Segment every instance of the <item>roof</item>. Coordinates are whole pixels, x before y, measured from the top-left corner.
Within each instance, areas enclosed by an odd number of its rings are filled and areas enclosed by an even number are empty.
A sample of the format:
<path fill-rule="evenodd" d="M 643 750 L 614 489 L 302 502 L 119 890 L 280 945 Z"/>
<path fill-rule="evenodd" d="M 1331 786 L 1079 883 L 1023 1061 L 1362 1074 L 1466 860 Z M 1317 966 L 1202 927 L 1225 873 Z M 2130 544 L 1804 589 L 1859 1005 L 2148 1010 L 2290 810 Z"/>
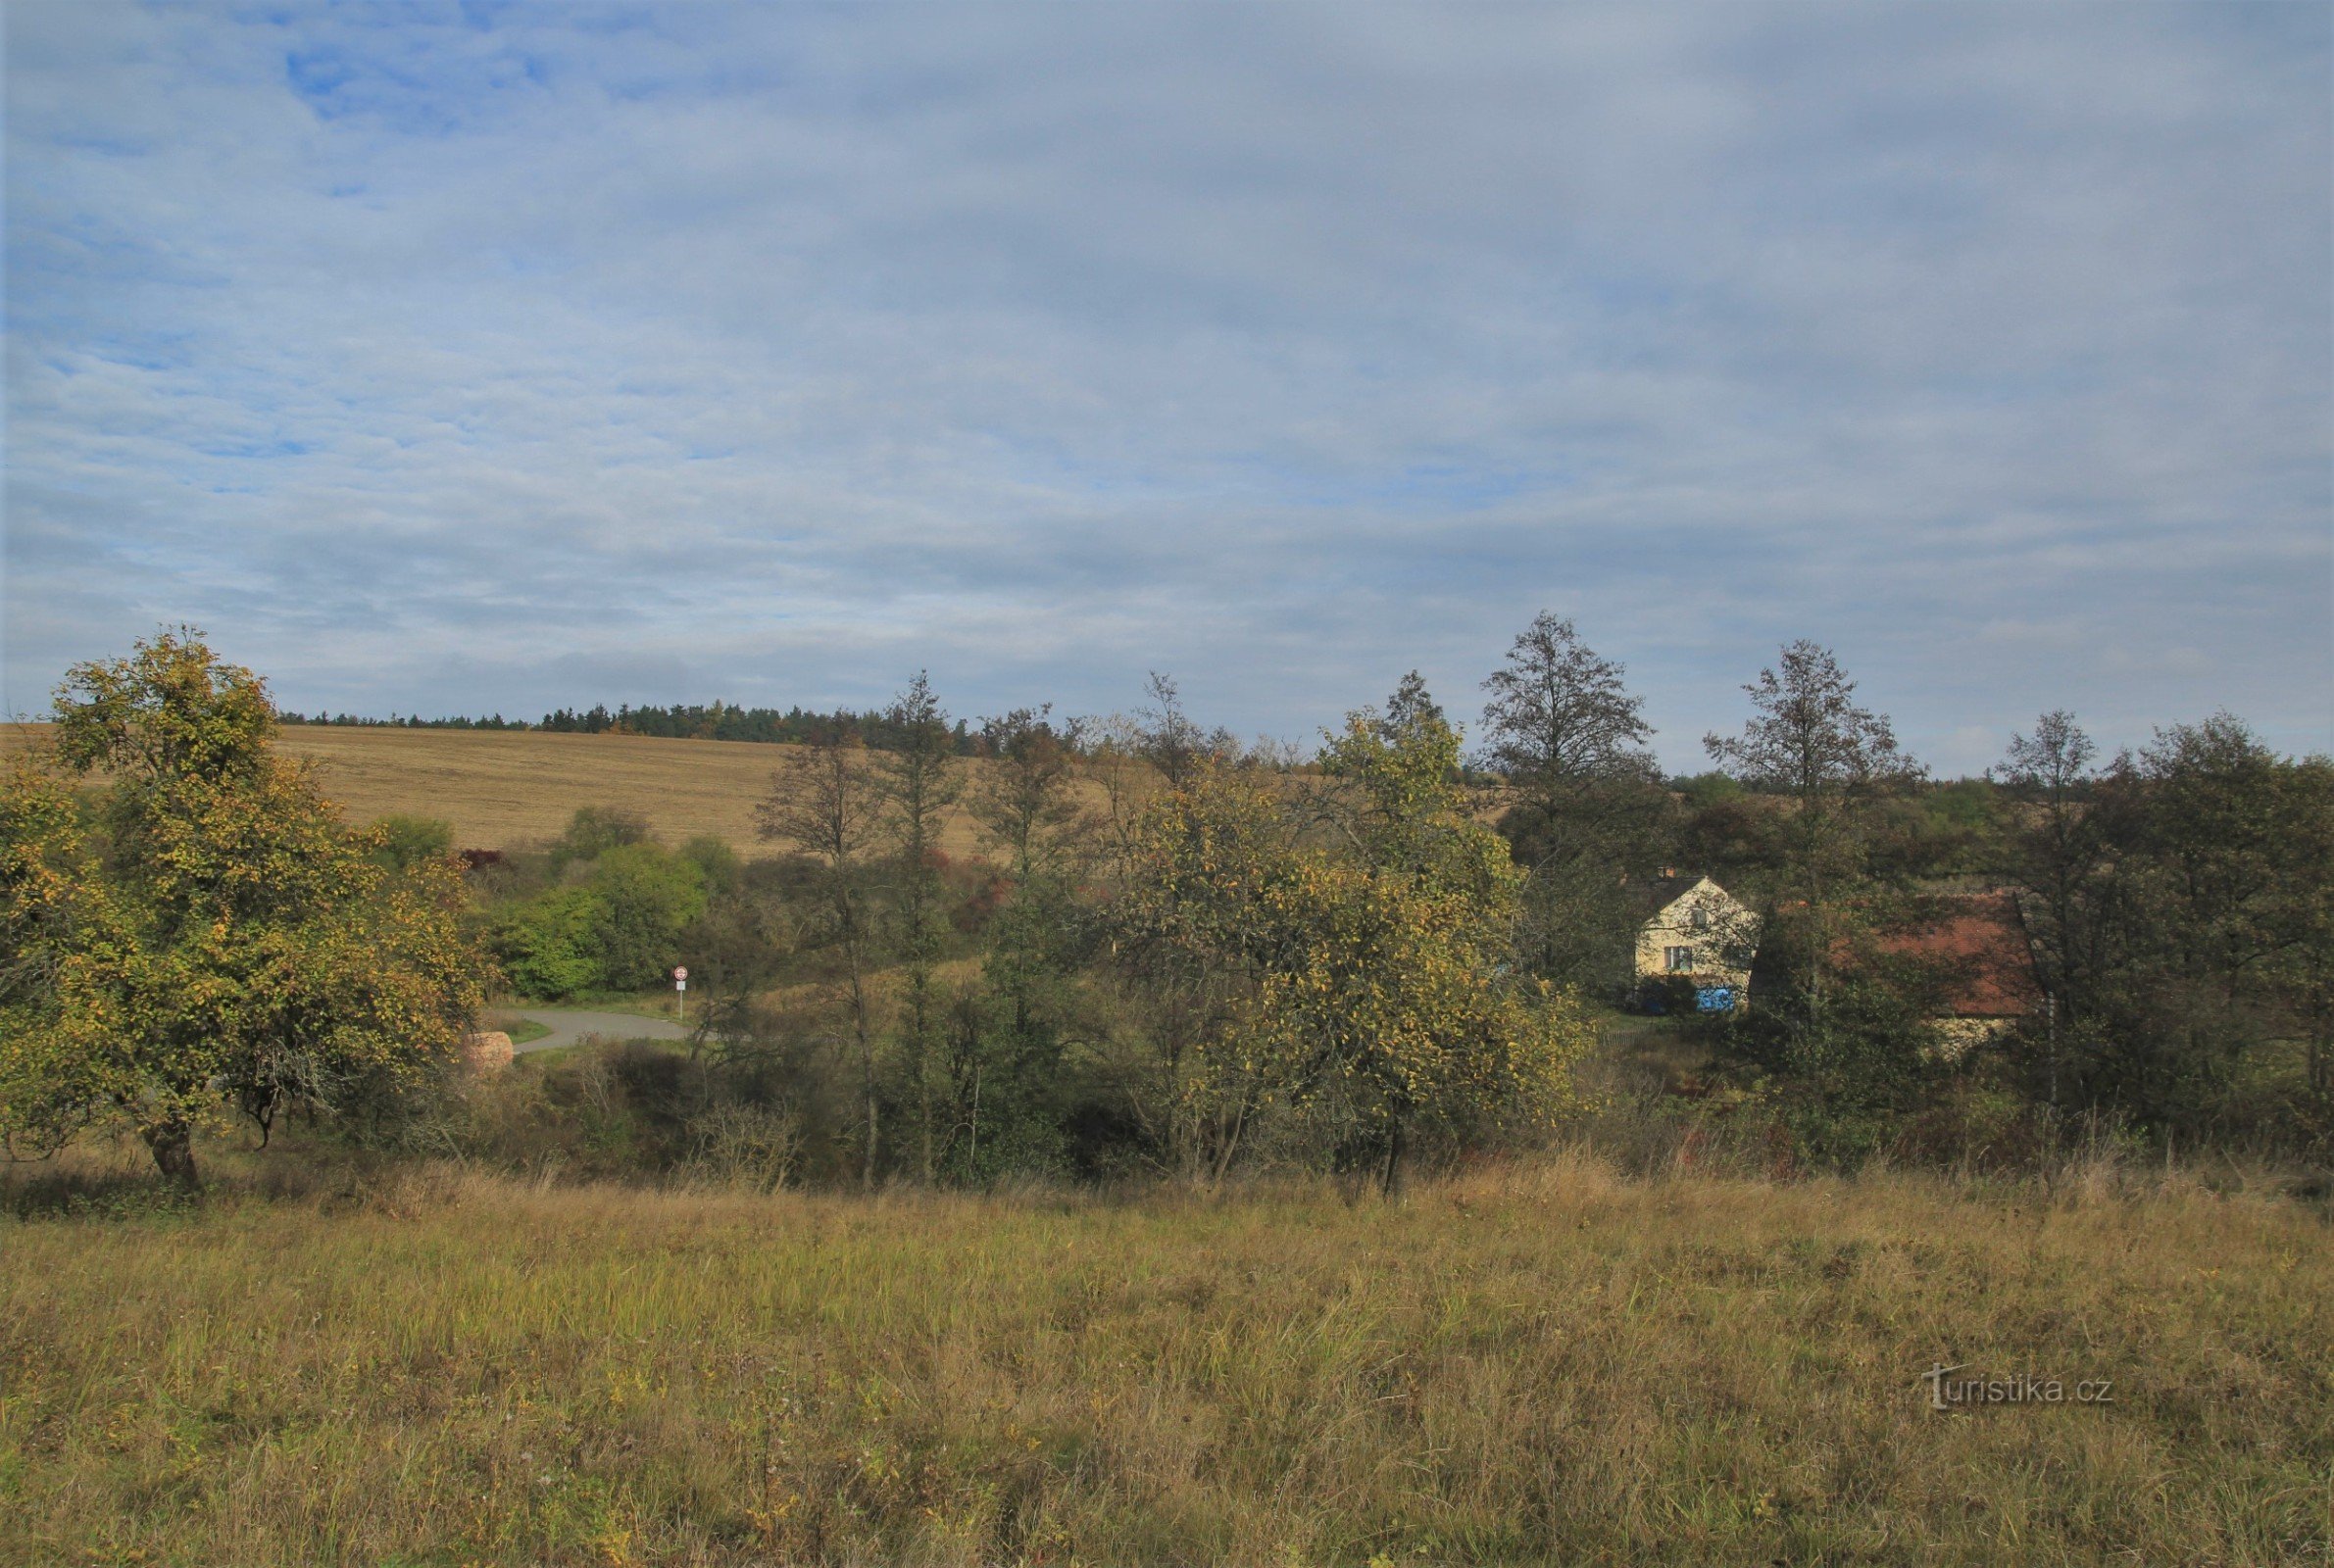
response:
<path fill-rule="evenodd" d="M 1877 945 L 1885 952 L 1938 966 L 1947 1014 L 1958 1018 L 2019 1017 L 2036 1011 L 2043 1001 L 2025 929 L 2014 896 L 2003 890 L 1945 898 L 1937 917 L 1915 928 L 1884 936 Z"/>
<path fill-rule="evenodd" d="M 1640 920 L 1649 919 L 1691 891 L 1707 878 L 1699 874 L 1691 875 L 1666 874 L 1639 882 L 1632 880 L 1626 884 L 1626 893 Z"/>
<path fill-rule="evenodd" d="M 1879 936 L 1874 945 L 1881 954 L 1912 960 L 1935 972 L 1942 1016 L 1957 1018 L 2011 1018 L 2039 1011 L 2044 997 L 2035 973 L 2029 940 L 2013 894 L 1993 890 L 1975 894 L 1930 895 L 1931 918 Z M 1754 994 L 1779 985 L 1780 975 L 1763 946 L 1755 963 L 1751 982 Z M 1852 943 L 1843 937 L 1834 947 L 1834 964 L 1845 966 L 1853 959 Z"/>

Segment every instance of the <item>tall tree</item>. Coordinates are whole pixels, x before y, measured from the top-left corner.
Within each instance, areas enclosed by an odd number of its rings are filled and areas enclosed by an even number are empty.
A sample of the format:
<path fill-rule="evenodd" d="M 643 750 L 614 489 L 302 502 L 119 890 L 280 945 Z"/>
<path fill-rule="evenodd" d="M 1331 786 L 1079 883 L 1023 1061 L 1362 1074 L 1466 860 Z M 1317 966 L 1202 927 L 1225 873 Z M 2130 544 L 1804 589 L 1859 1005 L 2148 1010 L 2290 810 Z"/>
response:
<path fill-rule="evenodd" d="M 1664 805 L 1640 698 L 1626 690 L 1623 665 L 1598 656 L 1581 640 L 1571 622 L 1544 612 L 1515 640 L 1504 667 L 1485 679 L 1483 761 L 1504 776 L 1515 800 L 1500 825 L 1529 876 L 1523 895 L 1524 948 L 1541 973 L 1584 986 L 1618 980 L 1626 970 L 1633 914 L 1623 878 L 1658 861 Z"/>
<path fill-rule="evenodd" d="M 2007 865 L 2025 891 L 2026 922 L 2053 1006 L 2042 1063 L 2043 1093 L 2051 1102 L 2111 1111 L 2163 1133 L 2234 1130 L 2233 1116 L 2255 1125 L 2276 1100 L 2273 1044 L 2302 1046 L 2300 1093 L 2277 1112 L 2307 1141 L 2334 1142 L 2334 1079 L 2329 1069 L 2329 1028 L 2334 1025 L 2334 760 L 2278 758 L 2240 720 L 2226 713 L 2158 730 L 2150 744 L 2094 769 L 2095 749 L 2067 714 L 2052 712 L 2011 742 L 1999 773 L 2021 810 Z"/>
<path fill-rule="evenodd" d="M 2316 1101 L 2313 1110 L 2324 1141 L 2334 1143 L 2334 757 L 2310 756 L 2292 768 L 2288 861 L 2292 871 L 2281 902 L 2292 942 L 2272 967 L 2272 979 L 2300 1029 L 2306 1046 L 2307 1086 Z"/>
<path fill-rule="evenodd" d="M 1777 944 L 1798 956 L 1798 989 L 1815 1014 L 1824 1006 L 1826 975 L 1842 934 L 1838 928 L 1841 900 L 1864 880 L 1868 808 L 1876 800 L 1917 778 L 1920 768 L 1898 747 L 1889 719 L 1854 702 L 1856 687 L 1829 651 L 1804 638 L 1782 648 L 1780 661 L 1744 687 L 1755 711 L 1738 737 L 1706 736 L 1709 754 L 1746 786 L 1783 796 L 1789 805 L 1777 822 L 1777 930 L 1792 923 L 1793 912 L 1805 914 L 1805 941 Z"/>
<path fill-rule="evenodd" d="M 2055 1104 L 2061 1094 L 2060 1034 L 2084 1027 L 2083 1009 L 2101 966 L 2103 930 L 2094 913 L 2102 844 L 2088 810 L 2096 747 L 2070 711 L 2056 710 L 2040 715 L 2031 734 L 2013 734 L 1996 773 L 2020 811 L 2009 836 L 2011 869 L 2025 891 L 2026 927 L 2036 949 L 2050 1010 L 2045 1029 L 2044 1094 Z"/>
<path fill-rule="evenodd" d="M 760 837 L 785 843 L 817 863 L 829 939 L 841 956 L 852 1037 L 864 1111 L 862 1186 L 872 1189 L 878 1169 L 881 1108 L 875 1038 L 868 987 L 872 943 L 867 888 L 867 856 L 880 829 L 881 800 L 866 768 L 864 747 L 856 734 L 830 728 L 791 754 L 773 775 L 771 793 L 756 809 Z"/>
<path fill-rule="evenodd" d="M 933 1179 L 936 1144 L 933 1074 L 939 1019 L 933 993 L 933 973 L 940 956 L 945 924 L 940 841 L 945 812 L 959 799 L 963 784 L 950 718 L 932 693 L 926 672 L 919 671 L 883 714 L 894 738 L 891 749 L 876 755 L 876 783 L 881 794 L 897 865 L 895 881 L 900 954 L 906 981 L 903 1064 L 918 1107 L 920 1174 L 927 1184 Z"/>
<path fill-rule="evenodd" d="M 1485 758 L 1536 810 L 1554 819 L 1568 815 L 1582 796 L 1612 781 L 1642 779 L 1652 771 L 1654 761 L 1644 746 L 1654 731 L 1642 715 L 1642 699 L 1626 690 L 1623 664 L 1598 656 L 1580 639 L 1571 621 L 1543 611 L 1513 644 L 1504 666 L 1482 682 L 1491 695 L 1484 708 Z"/>
<path fill-rule="evenodd" d="M 1079 815 L 1073 792 L 1076 775 L 1078 725 L 1053 723 L 1049 705 L 1035 710 L 1021 709 L 982 720 L 981 739 L 990 763 L 970 797 L 969 808 L 990 847 L 1005 854 L 1009 875 L 1024 884 L 1044 868 Z"/>
<path fill-rule="evenodd" d="M 450 857 L 424 856 L 403 871 L 390 865 L 386 833 L 349 830 L 305 768 L 274 754 L 275 714 L 258 676 L 216 659 L 197 631 L 183 629 L 139 643 L 129 659 L 74 665 L 57 696 L 55 756 L 21 766 L 0 789 L 0 929 L 10 936 L 10 959 L 0 966 L 0 1132 L 47 1148 L 100 1117 L 119 1114 L 141 1136 L 165 1176 L 191 1185 L 197 1178 L 192 1137 L 198 1121 L 223 1103 L 239 1107 L 266 1132 L 285 1105 L 347 1109 L 374 1088 L 411 1086 L 449 1059 L 481 1000 L 483 961 L 459 933 L 460 877 Z M 94 833 L 84 829 L 56 771 L 107 779 Z"/>
<path fill-rule="evenodd" d="M 2240 719 L 2218 712 L 2201 723 L 2163 728 L 2135 755 L 2118 757 L 2099 784 L 2094 809 L 2108 864 L 2093 881 L 2093 918 L 2106 927 L 2111 964 L 2087 1005 L 2107 1018 L 2096 1089 L 2159 1125 L 2209 1122 L 2241 1080 L 2247 1059 L 2279 1028 L 2280 977 L 2311 944 L 2314 910 L 2324 896 L 2326 816 L 2334 769 L 2317 758 L 2299 762 L 2276 757 Z"/>
<path fill-rule="evenodd" d="M 1075 797 L 1078 724 L 1055 724 L 1047 708 L 1016 710 L 984 720 L 978 737 L 985 760 L 968 802 L 987 849 L 1003 857 L 1007 885 L 987 929 L 991 942 L 982 966 L 982 988 L 960 1005 L 952 1038 L 951 1076 L 956 1089 L 955 1124 L 966 1136 L 950 1152 L 950 1171 L 962 1179 L 985 1181 L 1010 1169 L 1058 1168 L 1067 1147 L 1060 1116 L 1062 1030 L 1074 959 L 1067 956 L 1082 925 L 1072 892 L 1069 859 L 1082 826 Z"/>
<path fill-rule="evenodd" d="M 1143 756 L 1161 773 L 1169 789 L 1185 789 L 1209 756 L 1209 737 L 1184 710 L 1176 682 L 1166 673 L 1151 672 L 1146 687 L 1149 702 L 1136 711 L 1140 726 L 1137 743 Z"/>
<path fill-rule="evenodd" d="M 1567 1101 L 1567 1071 L 1589 1035 L 1569 1003 L 1512 973 L 1510 936 L 1518 872 L 1497 837 L 1473 821 L 1457 781 L 1458 739 L 1427 704 L 1413 704 L 1398 721 L 1365 710 L 1327 742 L 1323 768 L 1352 787 L 1339 795 L 1334 838 L 1292 832 L 1290 806 L 1248 773 L 1212 767 L 1154 805 L 1141 826 L 1132 879 L 1117 915 L 1129 950 L 1179 952 L 1228 984 L 1192 1089 L 1214 1117 L 1214 1167 L 1220 1172 L 1259 1120 L 1278 1121 L 1347 1169 L 1366 1165 L 1389 1191 L 1421 1125 L 1460 1134 L 1503 1121 L 1544 1119 Z"/>
<path fill-rule="evenodd" d="M 1379 734 L 1391 741 L 1406 735 L 1420 732 L 1428 725 L 1449 724 L 1444 710 L 1431 695 L 1420 672 L 1414 669 L 1404 675 L 1389 698 L 1384 714 L 1379 721 Z"/>

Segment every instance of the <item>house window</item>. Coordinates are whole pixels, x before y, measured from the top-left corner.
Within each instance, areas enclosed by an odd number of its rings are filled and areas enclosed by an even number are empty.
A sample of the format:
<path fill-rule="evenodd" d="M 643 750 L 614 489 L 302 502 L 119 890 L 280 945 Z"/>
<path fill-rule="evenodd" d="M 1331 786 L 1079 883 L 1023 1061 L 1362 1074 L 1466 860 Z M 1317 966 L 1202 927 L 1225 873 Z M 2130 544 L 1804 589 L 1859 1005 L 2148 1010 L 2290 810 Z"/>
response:
<path fill-rule="evenodd" d="M 1691 947 L 1673 946 L 1664 949 L 1665 966 L 1668 972 L 1687 972 L 1694 968 L 1695 949 Z"/>
<path fill-rule="evenodd" d="M 1691 911 L 1690 924 L 1693 930 L 1699 932 L 1707 931 L 1710 926 L 1710 915 L 1707 908 L 1698 906 Z"/>

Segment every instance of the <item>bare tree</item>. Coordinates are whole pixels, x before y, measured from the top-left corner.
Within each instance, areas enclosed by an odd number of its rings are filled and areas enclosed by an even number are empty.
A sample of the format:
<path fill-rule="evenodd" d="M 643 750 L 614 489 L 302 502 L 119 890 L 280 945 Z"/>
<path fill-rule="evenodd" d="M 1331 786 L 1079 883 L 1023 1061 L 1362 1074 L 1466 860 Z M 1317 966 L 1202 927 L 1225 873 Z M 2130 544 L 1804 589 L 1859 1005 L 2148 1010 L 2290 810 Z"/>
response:
<path fill-rule="evenodd" d="M 1170 676 L 1154 671 L 1146 683 L 1147 702 L 1131 715 L 1119 712 L 1074 721 L 1082 770 L 1103 794 L 1102 824 L 1120 862 L 1124 861 L 1134 821 L 1162 789 L 1188 789 L 1206 762 L 1236 747 L 1223 729 L 1210 735 L 1184 712 L 1176 684 Z"/>
<path fill-rule="evenodd" d="M 1625 689 L 1622 664 L 1597 656 L 1578 636 L 1572 622 L 1543 611 L 1513 643 L 1506 665 L 1482 682 L 1491 695 L 1484 708 L 1485 760 L 1510 781 L 1544 817 L 1567 815 L 1595 788 L 1619 780 L 1641 780 L 1653 774 L 1655 763 L 1643 746 L 1654 731 L 1641 715 L 1642 700 Z"/>
<path fill-rule="evenodd" d="M 1122 867 L 1130 847 L 1130 834 L 1139 813 L 1158 790 L 1158 774 L 1142 757 L 1140 724 L 1126 713 L 1115 712 L 1105 716 L 1087 716 L 1076 720 L 1080 739 L 1078 770 L 1100 794 L 1099 830 L 1103 834 L 1110 860 L 1115 867 Z"/>
<path fill-rule="evenodd" d="M 2063 1012 L 2082 989 L 2082 980 L 2096 965 L 2096 923 L 2083 919 L 2083 891 L 2098 858 L 2097 835 L 2085 821 L 2084 800 L 2095 778 L 2091 766 L 2097 749 L 2070 712 L 2061 710 L 2041 714 L 2031 735 L 2012 735 L 1996 775 L 2027 810 L 2014 837 L 2019 875 L 2042 906 L 2029 914 L 2028 927 L 2040 952 L 2053 1010 L 2049 1042 L 2048 1078 L 2050 1099 L 2056 1103 L 2059 1093 L 2058 1032 Z"/>
<path fill-rule="evenodd" d="M 1751 697 L 1755 713 L 1739 737 L 1706 736 L 1705 749 L 1743 783 L 1787 794 L 1808 806 L 1827 808 L 1876 786 L 1901 782 L 1917 775 L 1917 765 L 1898 748 L 1889 719 L 1854 703 L 1855 686 L 1829 651 L 1806 638 L 1782 648 L 1779 668 L 1769 667 L 1742 689 Z"/>
<path fill-rule="evenodd" d="M 1140 753 L 1161 772 L 1170 790 L 1187 789 L 1208 755 L 1210 737 L 1183 710 L 1176 682 L 1168 675 L 1155 671 L 1150 674 L 1146 687 L 1149 703 L 1138 710 Z"/>
<path fill-rule="evenodd" d="M 772 779 L 772 792 L 756 809 L 757 828 L 761 838 L 786 843 L 819 864 L 830 934 L 844 960 L 851 1024 L 864 1096 L 866 1128 L 862 1184 L 872 1188 L 878 1162 L 880 1103 L 867 979 L 872 937 L 867 907 L 865 856 L 878 832 L 880 803 L 864 764 L 864 749 L 858 737 L 831 729 L 789 755 Z"/>

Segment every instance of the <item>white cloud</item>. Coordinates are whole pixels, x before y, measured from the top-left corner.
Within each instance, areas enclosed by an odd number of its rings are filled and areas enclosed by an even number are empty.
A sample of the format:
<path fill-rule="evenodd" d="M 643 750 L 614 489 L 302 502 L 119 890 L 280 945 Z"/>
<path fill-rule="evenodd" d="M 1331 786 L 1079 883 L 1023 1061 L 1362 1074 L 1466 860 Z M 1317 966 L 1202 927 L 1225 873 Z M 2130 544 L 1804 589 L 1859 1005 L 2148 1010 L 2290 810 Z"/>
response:
<path fill-rule="evenodd" d="M 31 708 L 68 661 L 115 652 L 159 620 L 195 619 L 302 707 L 536 710 L 592 700 L 869 701 L 926 663 L 958 708 L 1125 706 L 1148 667 L 1173 668 L 1210 718 L 1299 736 L 1418 664 L 1459 713 L 1515 627 L 1548 604 L 1633 666 L 1676 766 L 1739 714 L 1739 686 L 1789 636 L 1830 640 L 1910 740 L 1950 770 L 1989 760 L 1970 738 L 2071 705 L 2115 743 L 2225 703 L 2293 748 L 2334 739 L 2334 543 L 2329 537 L 2328 23 L 2310 8 L 1725 10 L 694 8 L 426 16 L 19 6 L 8 13 L 10 336 L 5 702 Z"/>

